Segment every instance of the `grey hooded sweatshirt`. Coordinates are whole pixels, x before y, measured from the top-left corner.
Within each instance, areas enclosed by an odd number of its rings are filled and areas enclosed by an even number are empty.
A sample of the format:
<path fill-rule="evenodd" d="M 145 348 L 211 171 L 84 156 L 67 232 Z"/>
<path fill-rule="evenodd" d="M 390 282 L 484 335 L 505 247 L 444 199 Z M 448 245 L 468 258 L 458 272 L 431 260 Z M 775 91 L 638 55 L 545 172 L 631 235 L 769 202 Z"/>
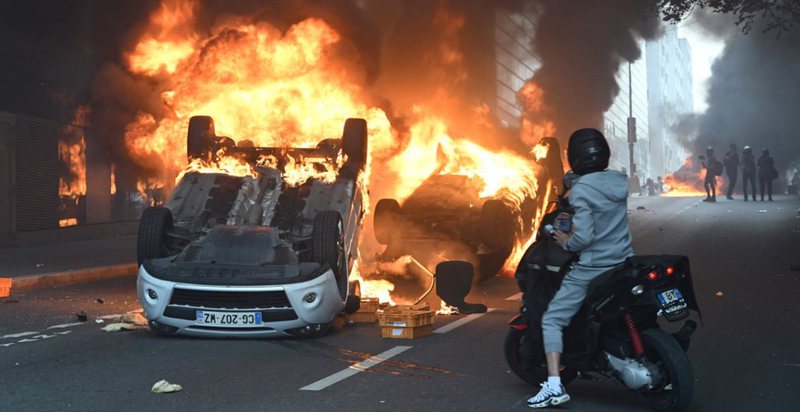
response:
<path fill-rule="evenodd" d="M 585 266 L 612 266 L 620 263 L 633 254 L 627 211 L 628 184 L 626 176 L 619 172 L 608 170 L 586 174 L 580 177 L 574 185 L 569 195 L 569 201 L 575 212 L 573 219 L 573 230 L 565 245 L 566 250 L 580 253 L 579 264 Z"/>

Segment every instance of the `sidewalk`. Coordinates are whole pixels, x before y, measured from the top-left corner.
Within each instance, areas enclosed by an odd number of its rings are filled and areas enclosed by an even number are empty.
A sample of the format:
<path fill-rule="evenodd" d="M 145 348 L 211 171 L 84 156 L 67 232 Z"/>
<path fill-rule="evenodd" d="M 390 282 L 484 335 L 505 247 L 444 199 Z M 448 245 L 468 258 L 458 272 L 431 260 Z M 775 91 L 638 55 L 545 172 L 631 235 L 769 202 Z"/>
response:
<path fill-rule="evenodd" d="M 0 278 L 12 278 L 12 292 L 77 283 L 136 274 L 136 235 L 128 235 L 98 239 L 60 242 L 33 246 L 0 248 Z"/>

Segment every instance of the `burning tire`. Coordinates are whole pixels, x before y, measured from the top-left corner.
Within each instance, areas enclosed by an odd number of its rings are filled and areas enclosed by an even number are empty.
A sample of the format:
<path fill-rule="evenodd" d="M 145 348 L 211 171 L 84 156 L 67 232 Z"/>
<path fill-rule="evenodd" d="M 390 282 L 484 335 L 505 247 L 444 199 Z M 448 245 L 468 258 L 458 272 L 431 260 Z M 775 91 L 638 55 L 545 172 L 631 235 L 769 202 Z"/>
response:
<path fill-rule="evenodd" d="M 367 124 L 366 120 L 359 118 L 350 118 L 345 121 L 342 139 L 342 152 L 348 158 L 347 162 L 356 166 L 356 169 L 363 170 L 366 165 L 368 149 L 367 144 Z"/>
<path fill-rule="evenodd" d="M 166 233 L 173 230 L 173 220 L 171 211 L 163 207 L 148 207 L 144 211 L 140 219 L 137 242 L 137 261 L 140 266 L 145 260 L 169 256 L 169 247 Z"/>
<path fill-rule="evenodd" d="M 209 116 L 194 116 L 190 118 L 188 130 L 187 143 L 187 154 L 190 161 L 193 159 L 201 159 L 207 161 L 211 160 L 214 153 L 215 130 L 213 118 Z"/>
<path fill-rule="evenodd" d="M 376 205 L 374 215 L 374 230 L 376 239 L 380 244 L 385 245 L 389 244 L 391 240 L 393 231 L 396 229 L 397 218 L 400 211 L 400 204 L 394 199 L 380 199 Z"/>
<path fill-rule="evenodd" d="M 347 277 L 342 220 L 339 212 L 330 210 L 318 212 L 313 221 L 312 246 L 312 257 L 314 261 L 324 265 L 328 265 L 334 273 L 342 300 L 347 297 L 348 286 Z"/>
<path fill-rule="evenodd" d="M 510 209 L 503 201 L 496 199 L 490 199 L 485 202 L 481 210 L 479 223 L 478 227 L 480 240 L 491 249 L 497 249 L 510 250 L 513 246 L 516 234 L 515 227 L 515 219 L 514 215 Z"/>

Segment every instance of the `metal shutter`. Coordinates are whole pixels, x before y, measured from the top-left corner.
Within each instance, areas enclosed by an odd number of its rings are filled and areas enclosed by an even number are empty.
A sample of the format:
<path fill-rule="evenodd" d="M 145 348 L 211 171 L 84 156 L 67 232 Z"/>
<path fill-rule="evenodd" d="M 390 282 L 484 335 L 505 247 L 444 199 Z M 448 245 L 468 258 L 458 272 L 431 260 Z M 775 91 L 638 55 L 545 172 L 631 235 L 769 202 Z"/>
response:
<path fill-rule="evenodd" d="M 16 137 L 14 144 L 15 156 L 16 230 L 25 231 L 58 228 L 58 207 L 59 203 L 58 192 L 58 127 L 56 123 L 17 114 L 14 129 Z"/>

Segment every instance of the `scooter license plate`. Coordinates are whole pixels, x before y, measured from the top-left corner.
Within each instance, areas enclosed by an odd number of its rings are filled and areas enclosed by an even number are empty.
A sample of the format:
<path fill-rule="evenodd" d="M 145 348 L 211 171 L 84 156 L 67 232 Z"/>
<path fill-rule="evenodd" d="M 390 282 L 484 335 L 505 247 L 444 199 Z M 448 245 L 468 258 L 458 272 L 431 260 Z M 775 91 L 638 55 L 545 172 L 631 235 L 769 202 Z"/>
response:
<path fill-rule="evenodd" d="M 687 305 L 679 289 L 675 288 L 676 289 L 671 289 L 661 292 L 656 295 L 659 302 L 665 313 L 670 314 L 686 309 Z"/>

